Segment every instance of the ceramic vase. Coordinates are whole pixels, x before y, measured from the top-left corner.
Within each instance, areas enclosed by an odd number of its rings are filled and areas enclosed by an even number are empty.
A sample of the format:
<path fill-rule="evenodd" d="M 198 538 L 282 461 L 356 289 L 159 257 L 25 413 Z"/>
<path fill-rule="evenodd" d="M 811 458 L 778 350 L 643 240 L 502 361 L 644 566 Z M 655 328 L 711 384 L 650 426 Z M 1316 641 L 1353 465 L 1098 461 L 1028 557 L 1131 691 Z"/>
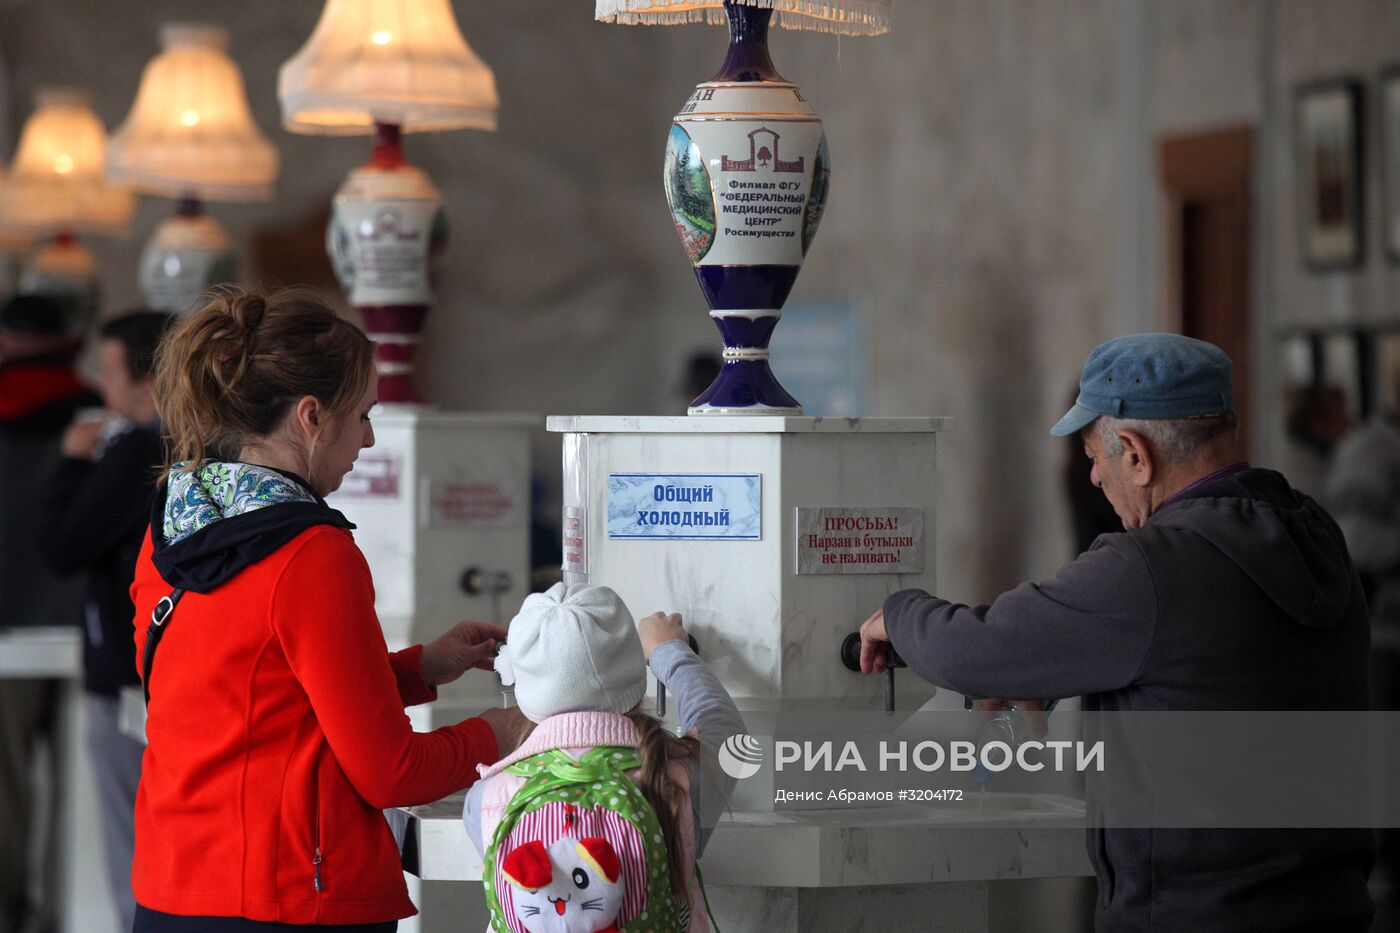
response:
<path fill-rule="evenodd" d="M 187 198 L 181 201 L 176 213 L 160 224 L 142 253 L 139 268 L 140 287 L 147 306 L 153 309 L 181 313 L 190 310 L 200 296 L 212 286 L 236 281 L 237 265 L 231 242 L 221 225 L 204 211 L 200 200 Z"/>
<path fill-rule="evenodd" d="M 690 415 L 802 414 L 801 405 L 780 386 L 769 365 L 769 342 L 821 220 L 829 189 L 830 162 L 822 123 L 796 85 L 784 80 L 774 68 L 766 45 L 772 10 L 727 3 L 731 42 L 724 66 L 714 78 L 699 85 L 674 120 L 665 158 L 665 189 L 676 227 L 724 343 L 723 366 L 714 383 L 689 405 Z"/>
<path fill-rule="evenodd" d="M 69 232 L 60 232 L 28 261 L 21 273 L 18 283 L 18 294 L 36 294 L 52 299 L 63 310 L 66 334 L 76 340 L 83 340 L 98 316 L 100 301 L 100 282 L 95 257 Z"/>
<path fill-rule="evenodd" d="M 376 358 L 381 403 L 424 403 L 412 380 L 412 363 L 432 300 L 431 269 L 446 245 L 447 231 L 442 196 L 424 172 L 403 162 L 397 127 L 380 125 L 372 162 L 351 172 L 335 196 L 331 222 L 327 231 L 327 248 L 339 281 L 362 316 L 365 332 L 377 343 Z"/>

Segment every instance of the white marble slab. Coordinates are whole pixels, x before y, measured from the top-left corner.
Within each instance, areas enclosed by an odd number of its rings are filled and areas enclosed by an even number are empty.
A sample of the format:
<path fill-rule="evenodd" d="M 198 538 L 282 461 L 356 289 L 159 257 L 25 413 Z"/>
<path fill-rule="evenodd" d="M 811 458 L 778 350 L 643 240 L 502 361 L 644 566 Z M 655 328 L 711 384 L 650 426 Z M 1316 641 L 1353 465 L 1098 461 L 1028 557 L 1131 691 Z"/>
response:
<path fill-rule="evenodd" d="M 787 416 L 548 416 L 546 426 L 550 432 L 698 434 L 852 433 L 927 433 L 953 430 L 952 417 L 870 417 L 866 418 Z"/>
<path fill-rule="evenodd" d="M 0 628 L 0 677 L 17 679 L 34 678 L 75 678 L 81 675 L 82 632 L 75 626 Z"/>

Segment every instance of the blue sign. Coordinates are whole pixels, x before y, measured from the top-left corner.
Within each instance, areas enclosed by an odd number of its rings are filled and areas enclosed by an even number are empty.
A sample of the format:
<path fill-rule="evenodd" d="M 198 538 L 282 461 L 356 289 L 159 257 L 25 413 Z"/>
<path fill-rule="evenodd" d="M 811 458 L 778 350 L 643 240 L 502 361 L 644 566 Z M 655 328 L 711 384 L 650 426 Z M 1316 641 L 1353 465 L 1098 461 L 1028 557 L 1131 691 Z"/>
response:
<path fill-rule="evenodd" d="M 608 480 L 608 537 L 618 539 L 694 539 L 761 540 L 761 476 L 757 474 L 663 474 L 611 473 Z"/>
<path fill-rule="evenodd" d="M 866 316 L 864 307 L 838 304 L 797 304 L 790 301 L 784 308 L 782 321 L 771 351 L 771 366 L 783 386 L 796 398 L 801 399 L 805 414 L 825 416 L 856 416 L 868 410 L 866 399 L 870 368 L 867 358 Z"/>

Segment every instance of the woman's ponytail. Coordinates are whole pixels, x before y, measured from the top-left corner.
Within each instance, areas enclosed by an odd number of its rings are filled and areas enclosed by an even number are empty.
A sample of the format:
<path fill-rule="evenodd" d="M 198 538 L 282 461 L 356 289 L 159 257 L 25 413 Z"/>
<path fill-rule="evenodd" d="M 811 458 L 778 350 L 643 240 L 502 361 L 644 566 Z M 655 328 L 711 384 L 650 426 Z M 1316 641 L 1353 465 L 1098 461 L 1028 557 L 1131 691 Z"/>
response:
<path fill-rule="evenodd" d="M 169 462 L 236 459 L 242 446 L 272 434 L 298 399 L 312 395 L 337 414 L 354 405 L 373 376 L 373 345 L 361 330 L 342 318 L 321 298 L 307 289 L 290 289 L 269 293 L 226 287 L 211 292 L 205 305 L 175 323 L 157 351 L 155 378 L 156 406 L 169 440 Z"/>

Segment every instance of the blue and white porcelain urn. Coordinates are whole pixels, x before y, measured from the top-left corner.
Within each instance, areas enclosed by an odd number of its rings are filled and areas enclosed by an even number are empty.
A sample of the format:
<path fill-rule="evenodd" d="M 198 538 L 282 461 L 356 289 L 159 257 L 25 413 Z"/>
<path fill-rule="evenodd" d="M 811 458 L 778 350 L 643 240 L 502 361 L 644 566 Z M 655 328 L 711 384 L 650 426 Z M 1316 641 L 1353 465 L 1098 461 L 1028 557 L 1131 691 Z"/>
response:
<path fill-rule="evenodd" d="M 724 364 L 716 381 L 690 405 L 690 414 L 801 414 L 800 404 L 780 386 L 769 365 L 769 342 L 821 220 L 829 189 L 830 163 L 822 122 L 797 87 L 776 73 L 766 44 L 772 9 L 727 4 L 731 35 L 729 55 L 717 76 L 699 85 L 674 120 L 665 155 L 665 188 L 677 230 L 725 343 Z"/>
<path fill-rule="evenodd" d="M 767 43 L 770 24 L 847 35 L 877 35 L 889 31 L 891 0 L 596 0 L 596 19 L 626 25 L 674 25 L 696 22 L 727 23 L 731 34 L 728 54 L 718 75 L 699 85 L 674 120 L 665 154 L 665 188 L 676 228 L 724 341 L 724 364 L 716 381 L 689 406 L 691 415 L 802 414 L 800 404 L 780 386 L 769 365 L 769 342 L 823 216 L 830 184 L 830 162 L 822 123 L 796 85 L 784 79 L 773 66 Z"/>

